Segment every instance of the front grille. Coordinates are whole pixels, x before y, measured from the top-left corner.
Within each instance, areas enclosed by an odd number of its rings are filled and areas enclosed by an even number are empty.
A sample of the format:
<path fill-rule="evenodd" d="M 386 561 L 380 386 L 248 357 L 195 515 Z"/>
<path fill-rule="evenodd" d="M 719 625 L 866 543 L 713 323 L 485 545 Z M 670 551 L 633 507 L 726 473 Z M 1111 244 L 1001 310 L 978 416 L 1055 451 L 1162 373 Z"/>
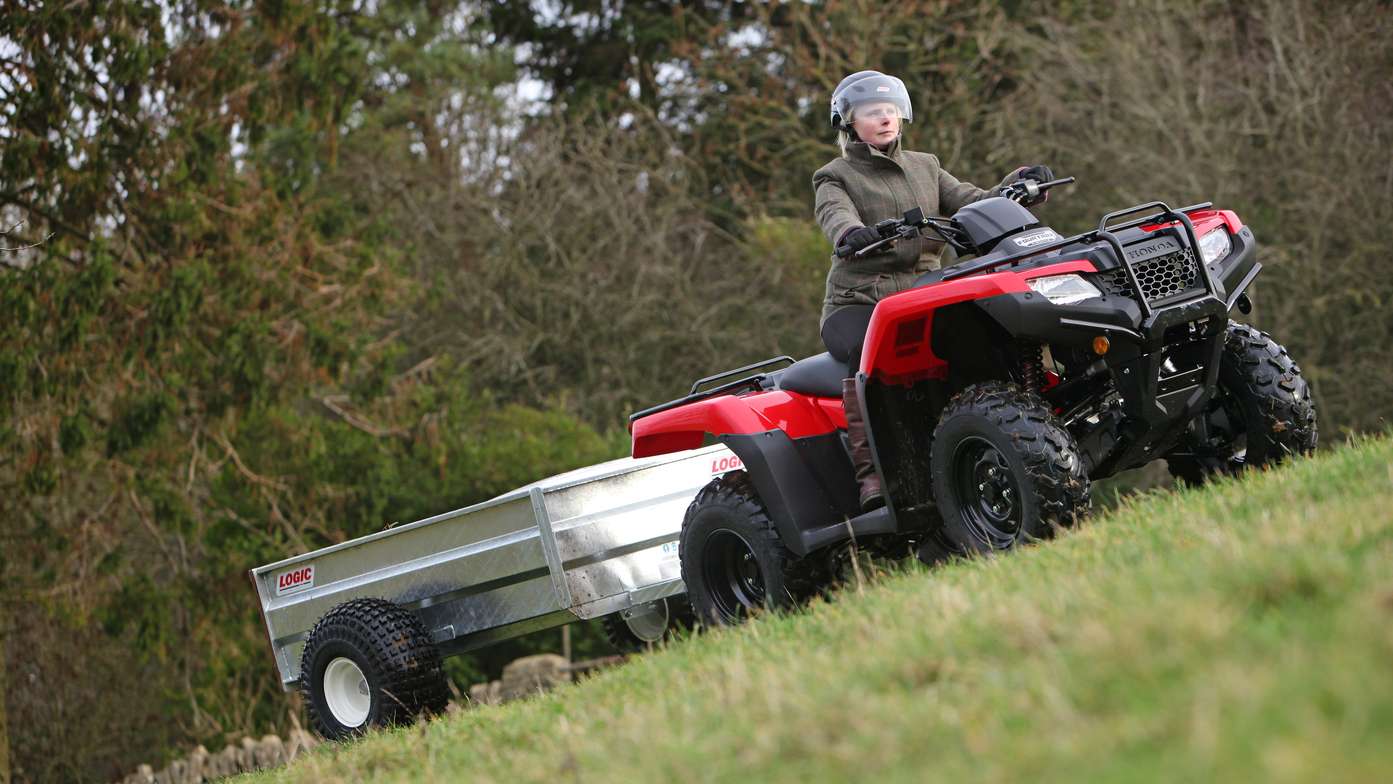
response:
<path fill-rule="evenodd" d="M 1136 263 L 1133 267 L 1147 302 L 1152 303 L 1171 297 L 1197 287 L 1199 271 L 1192 251 L 1187 248 L 1175 252 Z M 1100 284 L 1106 294 L 1135 297 L 1125 269 L 1119 268 L 1096 274 L 1095 281 Z"/>

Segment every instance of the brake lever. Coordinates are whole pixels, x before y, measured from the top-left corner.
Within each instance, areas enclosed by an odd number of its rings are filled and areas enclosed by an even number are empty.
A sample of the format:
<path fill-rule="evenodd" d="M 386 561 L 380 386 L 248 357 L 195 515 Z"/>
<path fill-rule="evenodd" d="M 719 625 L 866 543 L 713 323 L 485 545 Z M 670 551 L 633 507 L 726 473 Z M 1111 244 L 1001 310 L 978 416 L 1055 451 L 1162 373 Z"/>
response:
<path fill-rule="evenodd" d="M 896 225 L 886 228 L 893 228 L 894 234 L 883 239 L 856 252 L 855 257 L 859 258 L 877 251 L 883 247 L 892 244 L 897 241 L 912 238 L 919 233 L 919 226 L 915 224 L 906 224 L 901 221 L 893 221 Z M 877 224 L 877 228 L 881 229 L 881 224 Z"/>
<path fill-rule="evenodd" d="M 860 258 L 873 253 L 877 252 L 882 248 L 893 243 L 899 236 L 890 236 L 882 239 L 857 251 L 853 255 L 854 258 Z"/>

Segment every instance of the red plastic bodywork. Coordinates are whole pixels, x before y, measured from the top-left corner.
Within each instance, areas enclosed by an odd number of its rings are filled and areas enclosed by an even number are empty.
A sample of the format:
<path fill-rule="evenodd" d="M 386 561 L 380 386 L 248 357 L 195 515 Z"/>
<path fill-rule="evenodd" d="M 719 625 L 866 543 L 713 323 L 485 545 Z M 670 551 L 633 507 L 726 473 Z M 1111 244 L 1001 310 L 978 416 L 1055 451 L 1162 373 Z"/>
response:
<path fill-rule="evenodd" d="M 641 418 L 632 424 L 632 455 L 637 458 L 700 447 L 705 435 L 752 434 L 778 429 L 794 439 L 824 434 L 846 426 L 840 399 L 815 397 L 779 390 L 739 395 L 726 395 L 710 398 Z"/>
<path fill-rule="evenodd" d="M 1210 231 L 1220 225 L 1225 225 L 1230 233 L 1237 234 L 1243 227 L 1243 223 L 1233 211 L 1227 210 L 1203 209 L 1186 213 L 1194 226 L 1196 239 L 1202 237 Z M 1176 225 L 1175 221 L 1162 224 L 1149 224 L 1141 226 L 1143 230 L 1149 232 L 1162 228 Z"/>
<path fill-rule="evenodd" d="M 1006 271 L 982 274 L 897 293 L 880 301 L 870 321 L 861 362 L 861 371 L 883 383 L 904 384 L 927 378 L 946 378 L 948 364 L 932 352 L 933 315 L 936 310 L 954 304 L 1011 293 L 1029 292 L 1028 279 L 1044 276 L 1095 271 L 1093 264 L 1086 260 L 1069 260 L 1020 272 Z M 700 447 L 706 435 L 752 434 L 778 429 L 794 439 L 824 434 L 847 427 L 841 398 L 822 398 L 778 390 L 714 397 L 643 417 L 632 424 L 632 455 L 637 458 Z M 1222 224 L 1235 234 L 1244 226 L 1233 211 L 1207 209 L 1188 212 L 1198 238 Z M 1144 231 L 1155 231 L 1175 223 L 1144 225 Z M 1059 378 L 1050 377 L 1051 387 Z"/>
<path fill-rule="evenodd" d="M 632 424 L 632 456 L 639 458 L 699 447 L 707 434 L 715 436 L 758 433 L 778 429 L 795 439 L 828 433 L 847 426 L 841 398 L 822 398 L 779 390 L 738 395 L 722 395 L 643 417 Z M 947 364 L 930 350 L 932 312 L 939 307 L 1004 293 L 1029 291 L 1026 280 L 1040 276 L 1093 271 L 1091 262 L 1076 259 L 1022 272 L 993 273 L 902 292 L 880 301 L 868 328 L 868 349 L 863 355 L 862 370 L 875 366 L 874 376 L 888 382 L 946 375 Z M 899 326 L 917 320 L 923 322 L 922 332 L 911 345 L 902 340 L 897 347 L 894 342 Z M 880 366 L 868 364 L 868 358 L 873 362 L 880 358 Z"/>
<path fill-rule="evenodd" d="M 846 429 L 847 423 L 842 398 L 812 398 L 817 406 L 821 409 L 823 413 L 836 428 L 841 429 Z"/>
<path fill-rule="evenodd" d="M 925 378 L 944 379 L 947 375 L 948 363 L 932 352 L 933 313 L 940 308 L 966 301 L 973 301 L 1004 294 L 1031 291 L 1026 281 L 1032 278 L 1070 273 L 1095 271 L 1093 264 L 1086 260 L 1070 260 L 1020 272 L 1005 271 L 972 276 L 927 287 L 906 290 L 881 300 L 873 314 L 869 325 L 861 362 L 861 371 L 883 383 L 902 384 Z"/>

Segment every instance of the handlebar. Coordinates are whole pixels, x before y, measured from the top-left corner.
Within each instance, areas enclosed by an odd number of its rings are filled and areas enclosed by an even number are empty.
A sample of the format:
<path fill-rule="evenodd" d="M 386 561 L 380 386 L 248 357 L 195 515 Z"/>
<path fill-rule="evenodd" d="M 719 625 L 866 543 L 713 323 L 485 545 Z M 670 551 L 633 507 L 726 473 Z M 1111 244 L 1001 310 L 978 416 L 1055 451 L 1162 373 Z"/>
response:
<path fill-rule="evenodd" d="M 880 235 L 882 239 L 853 252 L 848 245 L 838 245 L 834 253 L 840 258 L 854 257 L 859 258 L 874 253 L 899 240 L 913 237 L 924 227 L 934 226 L 932 221 L 945 219 L 926 218 L 921 209 L 916 207 L 904 213 L 901 218 L 881 220 L 873 227 Z"/>
<path fill-rule="evenodd" d="M 1023 204 L 1028 200 L 1032 203 L 1050 188 L 1075 182 L 1075 177 L 1067 177 L 1044 182 L 1038 182 L 1032 179 L 1019 180 L 1007 186 L 1003 193 L 1004 197 L 1016 202 Z"/>
<path fill-rule="evenodd" d="M 848 245 L 837 245 L 835 255 L 840 258 L 859 258 L 878 252 L 899 240 L 913 237 L 926 228 L 931 229 L 960 252 L 977 252 L 967 235 L 949 219 L 925 217 L 921 209 L 915 208 L 905 213 L 902 218 L 879 221 L 874 227 L 881 239 L 854 252 Z M 1032 179 L 1020 180 L 1006 187 L 1003 193 L 1004 197 L 1021 204 L 1027 198 L 1033 200 L 1052 187 L 1074 183 L 1076 179 L 1072 176 L 1039 183 Z"/>

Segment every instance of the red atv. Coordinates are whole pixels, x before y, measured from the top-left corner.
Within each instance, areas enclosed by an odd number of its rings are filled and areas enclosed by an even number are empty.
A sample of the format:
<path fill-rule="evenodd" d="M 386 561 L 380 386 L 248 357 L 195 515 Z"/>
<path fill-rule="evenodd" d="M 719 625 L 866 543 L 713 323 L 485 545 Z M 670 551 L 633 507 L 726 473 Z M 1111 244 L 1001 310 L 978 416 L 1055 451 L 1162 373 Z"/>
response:
<path fill-rule="evenodd" d="M 1090 482 L 1164 457 L 1172 473 L 1190 482 L 1312 451 L 1317 439 L 1316 416 L 1307 382 L 1285 350 L 1264 333 L 1228 318 L 1233 309 L 1250 312 L 1247 290 L 1259 271 L 1253 234 L 1233 212 L 1201 204 L 1175 210 L 1158 201 L 1106 214 L 1095 230 L 1067 238 L 1042 225 L 1019 203 L 1072 180 L 1026 181 L 941 219 L 915 211 L 877 225 L 885 244 L 928 230 L 971 259 L 921 276 L 914 287 L 883 299 L 868 313 L 856 380 L 877 472 L 885 489 L 885 507 L 863 514 L 847 446 L 841 384 L 848 367 L 827 353 L 798 361 L 782 356 L 697 381 L 688 396 L 635 413 L 630 417 L 634 458 L 696 448 L 710 437 L 725 443 L 744 464 L 701 489 L 685 515 L 680 544 L 681 571 L 694 609 L 707 622 L 731 623 L 760 607 L 787 606 L 820 589 L 850 545 L 934 561 L 946 554 L 1002 550 L 1045 537 L 1083 517 L 1090 509 Z"/>

